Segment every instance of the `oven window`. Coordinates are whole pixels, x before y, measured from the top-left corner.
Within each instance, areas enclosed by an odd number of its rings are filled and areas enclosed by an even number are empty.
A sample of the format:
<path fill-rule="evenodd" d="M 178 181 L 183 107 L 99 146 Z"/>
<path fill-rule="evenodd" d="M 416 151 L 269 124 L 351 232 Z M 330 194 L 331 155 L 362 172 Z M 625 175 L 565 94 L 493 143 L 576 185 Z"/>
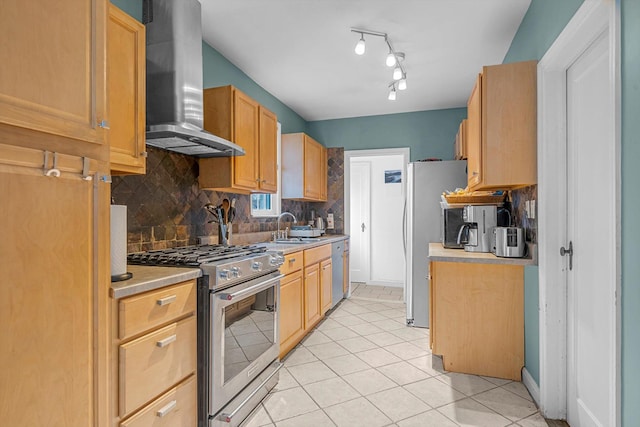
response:
<path fill-rule="evenodd" d="M 273 345 L 275 341 L 275 334 L 276 314 L 274 310 L 274 288 L 272 287 L 257 294 L 252 295 L 225 308 L 225 334 L 224 357 L 224 384 L 232 379 Z"/>

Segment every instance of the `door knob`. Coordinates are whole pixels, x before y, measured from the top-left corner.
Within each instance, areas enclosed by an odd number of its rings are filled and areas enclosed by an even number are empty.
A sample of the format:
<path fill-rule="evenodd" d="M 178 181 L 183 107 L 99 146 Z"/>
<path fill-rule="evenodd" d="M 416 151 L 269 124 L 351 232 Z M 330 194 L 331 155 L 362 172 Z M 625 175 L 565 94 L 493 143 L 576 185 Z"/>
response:
<path fill-rule="evenodd" d="M 570 272 L 572 269 L 572 262 L 573 250 L 572 241 L 570 241 L 569 247 L 567 250 L 564 246 L 560 248 L 560 252 L 561 256 L 569 255 L 569 266 Z"/>

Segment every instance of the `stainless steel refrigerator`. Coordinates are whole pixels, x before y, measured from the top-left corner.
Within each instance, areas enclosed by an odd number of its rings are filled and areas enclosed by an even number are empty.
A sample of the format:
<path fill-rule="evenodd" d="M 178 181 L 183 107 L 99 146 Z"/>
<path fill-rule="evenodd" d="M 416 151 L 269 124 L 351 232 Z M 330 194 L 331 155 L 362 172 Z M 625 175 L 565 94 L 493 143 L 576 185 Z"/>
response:
<path fill-rule="evenodd" d="M 440 196 L 446 190 L 451 190 L 467 187 L 466 161 L 435 161 L 409 163 L 407 171 L 407 196 L 405 204 L 403 223 L 406 274 L 405 281 L 405 296 L 407 315 L 407 324 L 420 327 L 429 327 L 429 314 L 428 247 L 430 242 L 439 242 L 441 238 L 442 216 L 441 200 Z"/>

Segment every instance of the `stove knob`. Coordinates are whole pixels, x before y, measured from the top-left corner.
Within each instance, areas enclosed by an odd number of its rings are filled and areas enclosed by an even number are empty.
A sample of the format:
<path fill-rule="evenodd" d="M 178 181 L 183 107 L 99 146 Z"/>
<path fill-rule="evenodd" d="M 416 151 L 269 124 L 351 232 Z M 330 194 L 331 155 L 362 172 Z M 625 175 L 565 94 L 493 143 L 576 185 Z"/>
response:
<path fill-rule="evenodd" d="M 239 268 L 237 267 L 232 267 L 231 269 L 231 273 L 234 278 L 238 278 L 241 277 L 241 272 Z"/>
<path fill-rule="evenodd" d="M 254 262 L 253 261 L 251 268 L 255 271 L 262 271 L 263 263 L 261 262 L 256 262 L 258 261 Z"/>
<path fill-rule="evenodd" d="M 227 269 L 224 269 L 219 272 L 219 276 L 221 279 L 225 279 L 229 280 L 231 278 L 230 273 L 231 272 Z"/>

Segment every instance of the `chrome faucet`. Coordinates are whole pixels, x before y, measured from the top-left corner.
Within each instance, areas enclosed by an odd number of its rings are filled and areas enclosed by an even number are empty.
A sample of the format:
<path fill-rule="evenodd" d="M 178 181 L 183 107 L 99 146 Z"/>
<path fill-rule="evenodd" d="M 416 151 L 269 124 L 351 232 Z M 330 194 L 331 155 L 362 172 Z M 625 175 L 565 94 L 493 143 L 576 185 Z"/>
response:
<path fill-rule="evenodd" d="M 292 217 L 293 218 L 293 222 L 294 224 L 297 223 L 297 219 L 296 218 L 292 213 L 288 212 L 282 212 L 277 218 L 277 233 L 275 237 L 277 239 L 281 238 L 280 233 L 280 220 L 283 216 L 288 215 Z"/>

